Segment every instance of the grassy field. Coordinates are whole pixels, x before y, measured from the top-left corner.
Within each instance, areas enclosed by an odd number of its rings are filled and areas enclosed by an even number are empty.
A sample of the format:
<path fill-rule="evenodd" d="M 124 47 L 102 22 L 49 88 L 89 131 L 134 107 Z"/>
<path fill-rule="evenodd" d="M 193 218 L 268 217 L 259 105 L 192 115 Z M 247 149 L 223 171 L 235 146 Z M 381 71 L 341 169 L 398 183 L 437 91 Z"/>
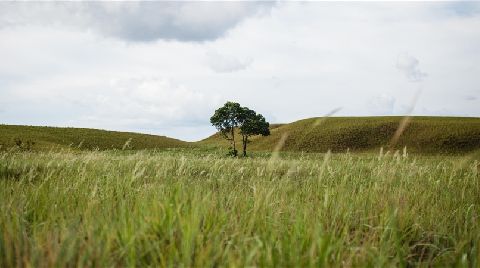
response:
<path fill-rule="evenodd" d="M 480 192 L 479 161 L 473 156 L 418 156 L 400 153 L 350 154 L 261 153 L 249 158 L 226 158 L 223 153 L 209 152 L 196 149 L 178 151 L 71 151 L 29 152 L 18 150 L 0 151 L 0 267 L 152 266 L 201 267 L 236 266 L 300 267 L 329 265 L 334 266 L 404 266 L 417 265 L 475 267 L 480 266 Z"/>
<path fill-rule="evenodd" d="M 75 149 L 85 149 L 89 150 L 96 149 L 102 150 L 111 149 L 159 149 L 177 147 L 189 147 L 189 143 L 175 139 L 162 136 L 125 132 L 108 131 L 95 129 L 47 127 L 7 125 L 0 125 L 0 149 L 7 149 L 16 146 L 15 141 L 20 139 L 25 147 L 27 142 L 34 142 L 30 149 L 39 150 L 49 150 L 53 148 L 62 149 L 68 148 Z"/>
<path fill-rule="evenodd" d="M 406 125 L 401 117 L 365 118 L 313 118 L 286 124 L 271 125 L 272 136 L 253 138 L 248 148 L 253 151 L 251 157 L 234 159 L 226 156 L 227 142 L 217 134 L 195 144 L 160 136 L 87 129 L 16 126 L 0 125 L 0 267 L 127 266 L 174 266 L 186 267 L 251 266 L 283 267 L 298 266 L 445 266 L 480 267 L 480 152 L 480 118 L 443 118 L 413 117 Z M 395 138 L 403 123 L 405 127 L 399 137 Z M 280 144 L 282 152 L 271 153 Z"/>
<path fill-rule="evenodd" d="M 401 149 L 406 146 L 410 152 L 430 154 L 460 154 L 480 149 L 480 118 L 438 117 L 411 117 L 406 123 L 403 131 L 397 140 L 392 140 L 396 132 L 402 124 L 403 117 L 331 117 L 329 118 L 313 118 L 297 121 L 289 124 L 275 125 L 271 130 L 271 135 L 266 137 L 257 136 L 252 138 L 252 142 L 248 146 L 250 150 L 259 151 L 272 151 L 283 137 L 285 141 L 282 150 L 296 152 L 302 151 L 307 152 L 325 152 L 330 149 L 334 152 L 344 152 L 348 150 L 358 152 L 367 152 L 378 151 L 381 147 L 388 148 Z M 211 146 L 228 147 L 228 143 L 218 133 L 200 142 L 200 144 Z"/>
<path fill-rule="evenodd" d="M 344 152 L 348 150 L 354 152 L 376 152 L 382 147 L 386 149 L 401 150 L 405 147 L 411 152 L 426 154 L 464 154 L 480 149 L 480 118 L 436 117 L 412 117 L 407 122 L 403 122 L 404 117 L 332 117 L 328 118 L 312 118 L 298 121 L 288 124 L 271 124 L 271 135 L 266 137 L 252 137 L 247 150 L 270 152 L 283 139 L 282 151 L 299 152 L 326 152 L 330 149 L 334 152 Z M 219 133 L 198 142 L 186 142 L 168 137 L 134 133 L 109 131 L 92 129 L 0 125 L 0 150 L 5 150 L 15 146 L 15 140 L 21 140 L 24 147 L 28 147 L 26 143 L 30 141 L 36 143 L 30 146 L 32 150 L 49 150 L 53 148 L 63 148 L 91 150 L 96 149 L 102 150 L 117 149 L 157 149 L 190 147 L 205 148 L 222 148 L 226 150 L 230 145 Z M 401 125 L 406 123 L 398 139 L 393 139 Z"/>

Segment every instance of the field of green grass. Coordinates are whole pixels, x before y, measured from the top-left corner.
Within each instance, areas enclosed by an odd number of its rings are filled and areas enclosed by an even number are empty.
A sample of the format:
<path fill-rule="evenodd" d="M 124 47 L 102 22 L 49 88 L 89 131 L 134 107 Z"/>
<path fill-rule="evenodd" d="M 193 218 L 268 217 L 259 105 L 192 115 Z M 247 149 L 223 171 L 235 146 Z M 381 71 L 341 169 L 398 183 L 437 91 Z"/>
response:
<path fill-rule="evenodd" d="M 21 140 L 23 144 L 30 141 L 36 143 L 30 148 L 36 150 L 48 150 L 53 148 L 62 149 L 68 148 L 73 149 L 85 149 L 90 150 L 97 149 L 101 150 L 116 149 L 160 149 L 176 147 L 189 147 L 189 143 L 175 139 L 162 136 L 125 132 L 109 131 L 95 129 L 77 128 L 44 127 L 34 126 L 0 125 L 0 150 L 15 147 L 15 140 Z"/>
<path fill-rule="evenodd" d="M 258 153 L 252 157 L 235 159 L 224 156 L 224 151 L 219 152 L 194 149 L 178 149 L 167 151 L 87 151 L 62 150 L 33 152 L 18 150 L 0 151 L 0 267 L 65 267 L 160 266 L 181 267 L 264 266 L 270 267 L 343 266 L 441 266 L 478 267 L 480 263 L 480 169 L 478 159 L 473 156 L 422 156 L 399 153 L 352 154 Z"/>
<path fill-rule="evenodd" d="M 405 117 L 331 117 L 329 118 L 314 118 L 306 119 L 287 124 L 271 124 L 271 136 L 264 137 L 260 136 L 252 137 L 247 149 L 253 151 L 272 152 L 277 144 L 282 143 L 281 151 L 298 152 L 344 152 L 348 150 L 352 152 L 376 152 L 381 148 L 395 150 L 402 150 L 405 146 L 409 152 L 428 154 L 462 154 L 480 150 L 480 118 L 438 117 L 411 117 L 397 140 L 392 140 Z M 30 148 L 34 150 L 66 149 L 64 148 L 87 150 L 133 149 L 133 150 L 195 147 L 200 148 L 221 148 L 225 150 L 231 145 L 218 133 L 198 142 L 186 142 L 168 137 L 135 133 L 109 131 L 93 129 L 26 126 L 0 125 L 0 150 L 5 150 L 16 146 L 14 141 L 21 140 L 24 144 L 29 141 L 36 143 Z M 238 147 L 242 144 L 238 135 Z"/>
<path fill-rule="evenodd" d="M 430 154 L 459 154 L 471 152 L 480 149 L 480 118 L 440 117 L 411 117 L 406 124 L 404 130 L 396 141 L 392 140 L 405 117 L 331 117 L 329 118 L 313 118 L 297 121 L 289 124 L 275 125 L 271 130 L 271 135 L 266 137 L 257 136 L 252 138 L 248 148 L 255 151 L 272 151 L 283 137 L 285 142 L 281 150 L 296 152 L 325 152 L 330 149 L 334 152 L 344 152 L 348 150 L 355 152 L 376 152 L 382 147 L 402 150 L 405 146 L 411 152 Z M 215 134 L 199 143 L 209 146 L 228 147 L 228 143 L 220 134 Z"/>
<path fill-rule="evenodd" d="M 195 267 L 250 266 L 284 267 L 299 266 L 445 266 L 480 267 L 480 118 L 414 117 L 406 124 L 401 117 L 337 118 L 313 118 L 286 124 L 271 125 L 271 136 L 253 138 L 249 146 L 250 158 L 232 158 L 225 155 L 229 143 L 217 134 L 199 142 L 191 143 L 161 136 L 87 129 L 0 125 L 0 267 L 127 266 Z M 406 126 L 396 139 L 402 124 Z"/>

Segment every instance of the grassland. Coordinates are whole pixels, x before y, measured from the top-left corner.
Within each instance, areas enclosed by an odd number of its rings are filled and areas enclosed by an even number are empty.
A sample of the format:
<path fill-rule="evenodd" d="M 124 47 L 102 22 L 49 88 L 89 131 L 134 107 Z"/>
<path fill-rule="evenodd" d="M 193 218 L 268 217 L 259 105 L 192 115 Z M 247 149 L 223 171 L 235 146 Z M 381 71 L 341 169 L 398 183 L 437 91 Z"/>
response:
<path fill-rule="evenodd" d="M 386 149 L 401 150 L 406 146 L 409 152 L 427 154 L 463 154 L 472 152 L 480 149 L 480 118 L 436 117 L 411 117 L 398 139 L 394 141 L 392 139 L 397 131 L 402 125 L 403 117 L 332 117 L 328 118 L 313 118 L 302 120 L 287 124 L 271 124 L 271 135 L 266 137 L 252 137 L 247 149 L 254 151 L 270 152 L 283 140 L 282 151 L 297 152 L 326 152 L 330 149 L 334 152 L 344 152 L 348 150 L 354 152 L 376 152 L 382 147 Z M 190 143 L 168 137 L 124 132 L 107 131 L 94 129 L 0 125 L 0 151 L 16 146 L 14 140 L 31 141 L 36 143 L 31 147 L 36 150 L 49 150 L 53 148 L 83 149 L 87 150 L 132 149 L 136 150 L 195 147 L 200 148 L 229 148 L 229 143 L 221 135 L 216 134 L 201 141 Z"/>
<path fill-rule="evenodd" d="M 97 149 L 101 150 L 114 149 L 157 149 L 187 147 L 191 145 L 189 143 L 179 140 L 162 136 L 142 134 L 126 132 L 108 131 L 95 129 L 75 128 L 44 127 L 32 126 L 0 125 L 0 149 L 8 149 L 16 146 L 15 141 L 20 139 L 24 145 L 28 141 L 36 143 L 30 148 L 37 150 L 49 150 L 53 148 L 62 149 L 68 148 L 73 149 L 85 149 L 90 150 Z"/>
<path fill-rule="evenodd" d="M 480 149 L 480 118 L 440 117 L 412 117 L 406 122 L 406 126 L 397 141 L 391 141 L 396 132 L 402 124 L 403 117 L 332 117 L 328 118 L 313 118 L 297 121 L 289 124 L 275 125 L 271 130 L 271 135 L 266 137 L 257 136 L 252 138 L 252 142 L 248 146 L 250 150 L 259 151 L 272 151 L 279 142 L 284 138 L 284 145 L 281 150 L 295 152 L 325 152 L 330 149 L 334 152 L 344 152 L 348 150 L 355 152 L 371 152 L 378 151 L 381 147 L 401 150 L 406 146 L 410 152 L 429 154 L 459 154 L 471 152 Z M 228 147 L 228 143 L 218 133 L 199 143 L 207 146 L 222 147 Z"/>
<path fill-rule="evenodd" d="M 0 125 L 0 267 L 96 267 L 129 266 L 190 267 L 257 266 L 267 267 L 316 266 L 445 266 L 480 267 L 480 153 L 480 118 L 439 118 L 413 117 L 398 139 L 393 138 L 404 120 L 399 117 L 372 118 L 313 118 L 271 127 L 272 136 L 253 138 L 249 148 L 255 151 L 247 158 L 231 158 L 225 156 L 226 141 L 218 134 L 197 143 L 189 143 L 165 137 L 131 133 L 84 129 Z M 14 145 L 17 139 L 36 142 L 30 149 Z M 270 153 L 277 145 L 282 145 L 281 152 Z"/>
<path fill-rule="evenodd" d="M 180 150 L 172 151 L 71 151 L 27 152 L 19 150 L 0 151 L 0 267 L 153 266 L 199 267 L 244 266 L 288 267 L 295 266 L 405 266 L 416 265 L 478 267 L 480 258 L 480 190 L 479 161 L 471 157 L 449 156 L 417 156 L 405 154 L 314 154 L 257 154 L 253 157 L 236 159 L 224 157 L 224 153 L 208 152 L 196 149 Z"/>

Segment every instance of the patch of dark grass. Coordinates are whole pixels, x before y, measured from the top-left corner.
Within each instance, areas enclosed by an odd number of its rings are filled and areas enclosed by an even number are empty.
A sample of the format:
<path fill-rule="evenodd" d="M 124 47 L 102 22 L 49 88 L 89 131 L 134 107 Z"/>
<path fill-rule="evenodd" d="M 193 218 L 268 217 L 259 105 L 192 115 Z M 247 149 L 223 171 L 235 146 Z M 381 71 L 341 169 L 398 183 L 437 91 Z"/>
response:
<path fill-rule="evenodd" d="M 0 180 L 18 180 L 20 179 L 22 175 L 22 171 L 17 169 L 6 166 L 0 165 Z"/>

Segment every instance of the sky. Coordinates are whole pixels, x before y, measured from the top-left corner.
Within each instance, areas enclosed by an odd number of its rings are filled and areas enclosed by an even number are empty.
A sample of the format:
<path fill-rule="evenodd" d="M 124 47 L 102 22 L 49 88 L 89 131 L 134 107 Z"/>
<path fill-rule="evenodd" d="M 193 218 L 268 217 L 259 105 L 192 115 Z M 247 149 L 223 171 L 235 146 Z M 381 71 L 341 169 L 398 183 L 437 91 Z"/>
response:
<path fill-rule="evenodd" d="M 346 2 L 75 2 L 0 2 L 0 124 L 40 125 L 97 128 L 164 135 L 190 141 L 199 140 L 215 132 L 208 120 L 213 112 L 227 101 L 234 101 L 263 114 L 270 123 L 286 123 L 305 118 L 323 116 L 338 108 L 335 116 L 421 115 L 444 116 L 480 116 L 480 2 L 397 2 L 371 3 Z"/>

